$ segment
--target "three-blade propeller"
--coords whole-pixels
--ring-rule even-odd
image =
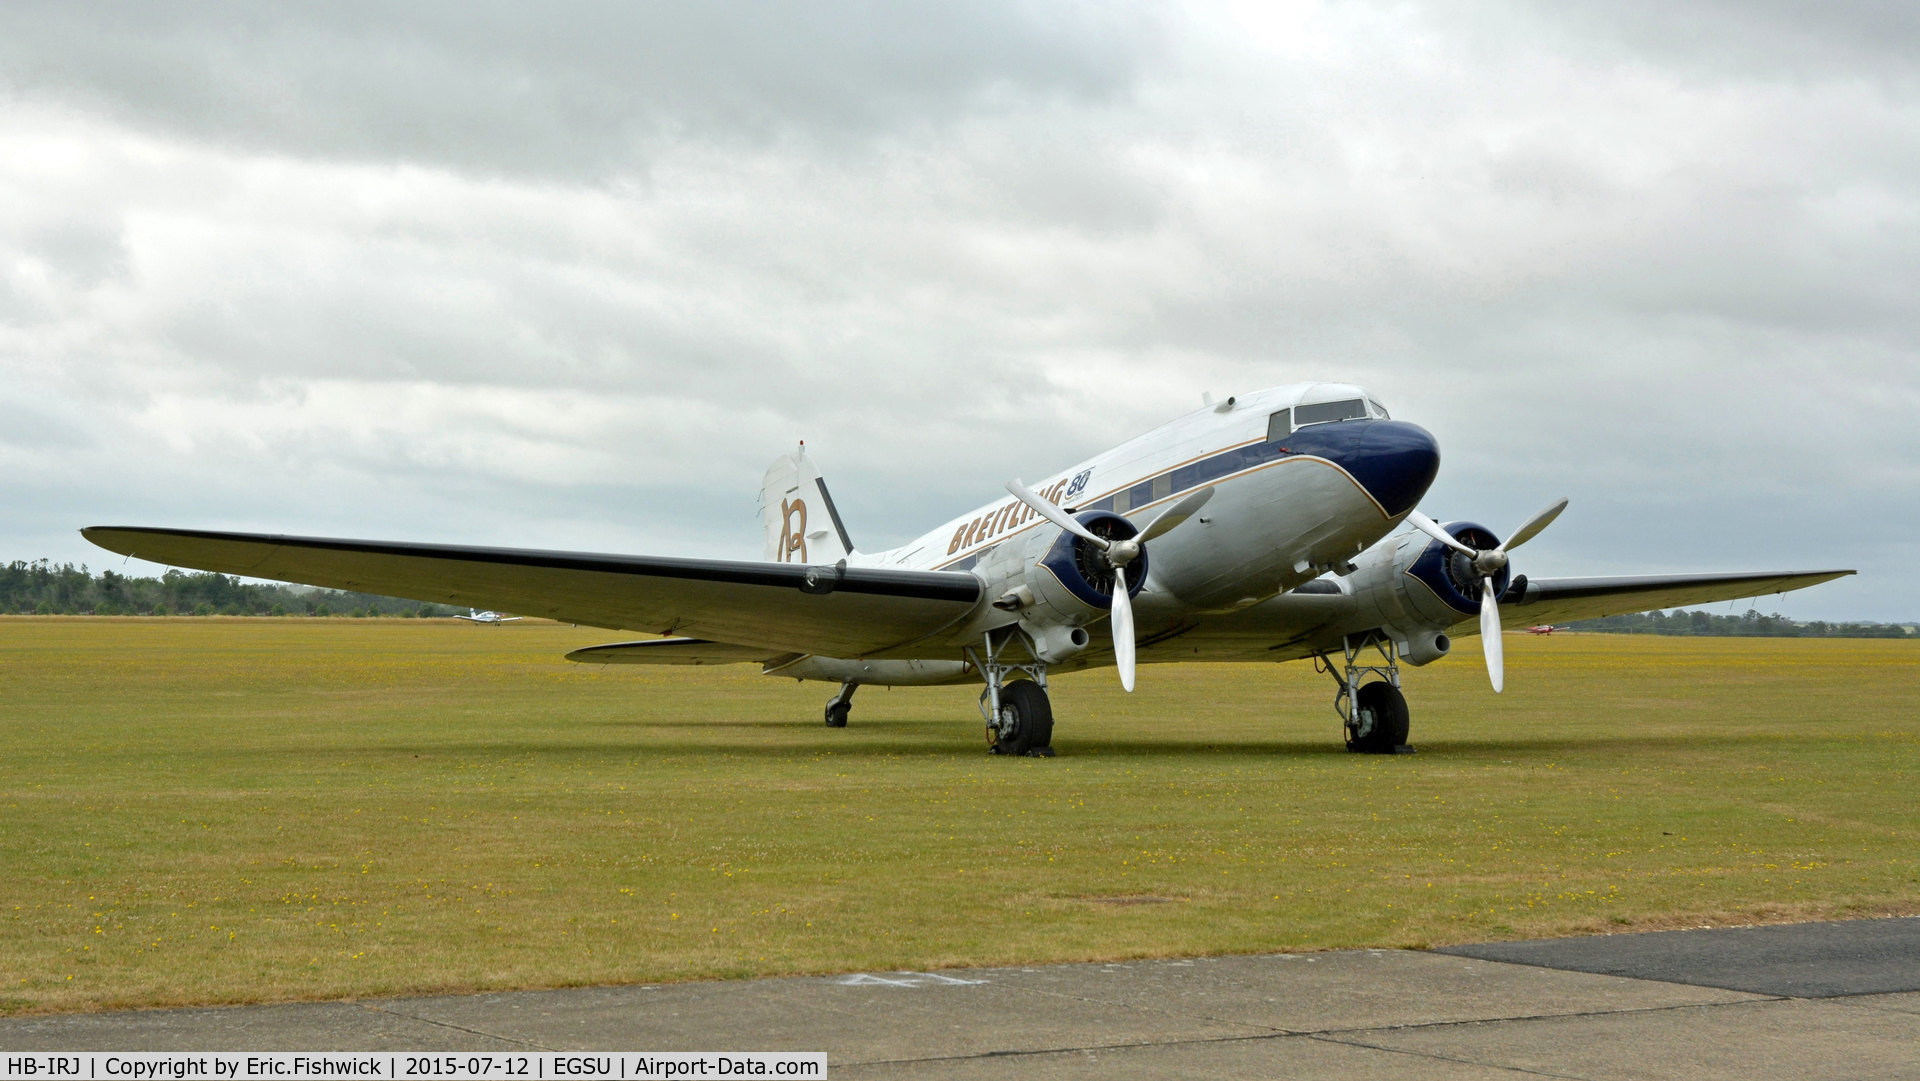
[[[1435,522],[1417,510],[1411,511],[1405,519],[1424,533],[1470,558],[1474,572],[1481,578],[1480,631],[1490,680],[1496,693],[1502,692],[1504,683],[1504,655],[1500,620],[1492,580],[1508,562],[1508,552],[1536,536],[1566,508],[1568,500],[1563,498],[1538,513],[1517,529],[1508,539],[1492,549],[1478,550],[1463,544]]]
[[[1115,579],[1110,608],[1110,621],[1116,665],[1123,688],[1130,692],[1135,686],[1136,657],[1134,627],[1126,571],[1127,566],[1138,558],[1145,543],[1169,532],[1197,513],[1213,494],[1213,487],[1204,488],[1189,495],[1164,511],[1133,538],[1104,538],[1093,532],[1059,507],[1040,497],[1015,478],[1005,488],[1023,503],[1057,527],[1098,547],[1114,571]]]

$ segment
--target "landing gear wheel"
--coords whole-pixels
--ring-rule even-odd
[[[827,704],[824,711],[825,725],[830,728],[843,728],[847,726],[851,705],[851,699],[859,684],[845,682],[839,691]]]
[[[1346,730],[1346,745],[1349,752],[1377,754],[1398,754],[1406,742],[1410,726],[1409,711],[1403,694],[1390,683],[1382,681],[1359,686],[1352,712],[1353,718]]]
[[[988,734],[992,753],[1001,755],[1051,757],[1053,753],[1050,745],[1053,722],[1049,700],[1045,690],[1032,681],[1023,679],[1007,683],[999,691],[1000,715],[997,724],[989,728]]]

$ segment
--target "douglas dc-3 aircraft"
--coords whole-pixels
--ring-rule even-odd
[[[844,726],[858,686],[984,682],[981,705],[991,749],[1000,754],[1052,754],[1048,673],[1111,665],[1130,691],[1140,662],[1314,660],[1332,676],[1349,750],[1381,754],[1404,749],[1410,723],[1400,670],[1446,657],[1456,636],[1479,634],[1494,691],[1503,686],[1502,628],[1763,595],[1832,580],[1852,570],[1530,580],[1511,571],[1510,553],[1545,528],[1567,504],[1556,501],[1504,539],[1475,522],[1436,523],[1415,509],[1439,469],[1439,446],[1426,429],[1395,419],[1359,386],[1316,383],[1278,387],[1208,405],[1037,483],[1009,482],[1005,496],[891,551],[858,553],[804,447],[775,461],[764,481],[765,562],[653,557],[122,527],[82,530],[98,546],[158,563],[452,604],[497,607],[574,623],[667,635],[574,650],[572,661],[654,664],[758,663],[765,674],[841,684],[824,711],[828,726]]]

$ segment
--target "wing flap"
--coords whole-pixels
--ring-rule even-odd
[[[857,657],[929,635],[964,618],[982,598],[981,581],[968,573],[582,553],[129,527],[90,527],[81,533],[100,547],[161,564],[540,616],[586,625],[693,637],[763,648],[765,657],[789,651]]]

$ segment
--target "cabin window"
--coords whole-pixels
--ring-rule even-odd
[[[1117,513],[1124,514],[1131,509],[1130,491],[1124,489],[1114,494],[1111,500],[1111,509]]]
[[[1283,409],[1270,415],[1267,442],[1278,442],[1290,435],[1292,430],[1290,409]]]
[[[1163,499],[1171,495],[1172,489],[1172,478],[1169,473],[1153,478],[1152,485],[1152,495],[1155,500]]]
[[[1334,402],[1299,405],[1293,408],[1294,422],[1297,426],[1362,418],[1366,417],[1366,406],[1361,398]]]

